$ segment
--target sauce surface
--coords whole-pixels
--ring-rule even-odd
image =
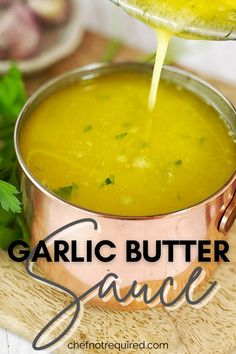
[[[211,37],[210,33],[224,33],[225,38],[236,31],[236,0],[216,0],[212,1],[200,0],[149,0],[120,0],[119,2],[123,8],[127,10],[131,14],[135,15],[143,21],[149,23],[152,27],[157,28],[163,27],[167,29],[171,32],[180,35],[185,32],[187,28],[199,28],[201,33],[204,28],[206,33],[209,32],[209,38]]]
[[[32,112],[24,124],[20,136],[20,149],[24,160],[32,174],[49,189],[61,197],[79,206],[100,212],[118,215],[135,216],[156,215],[176,211],[193,205],[207,198],[221,188],[236,170],[236,144],[231,132],[215,110],[192,93],[165,81],[161,80],[158,96],[158,103],[151,112],[147,107],[147,98],[150,87],[150,75],[138,72],[116,72],[93,79],[83,80],[57,92],[46,99]],[[147,143],[146,135],[149,120],[152,120],[152,132]]]

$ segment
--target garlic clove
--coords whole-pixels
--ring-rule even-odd
[[[34,15],[27,5],[22,3],[18,3],[10,7],[0,21],[0,59],[24,59],[33,56],[37,51],[41,38],[41,34],[40,29]]]

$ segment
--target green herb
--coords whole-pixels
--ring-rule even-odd
[[[121,140],[127,136],[129,134],[126,132],[124,132],[122,133],[118,134],[114,137],[118,140]]]
[[[2,209],[3,209],[8,212],[8,211],[12,211],[14,213],[20,213],[21,211],[20,202],[18,198],[15,196],[19,193],[15,186],[12,185],[7,182],[0,180],[0,202]]]
[[[11,223],[15,218],[15,214],[12,212],[8,212],[1,208],[0,209],[0,225],[7,225]]]
[[[21,206],[18,181],[17,168],[17,161],[14,148],[13,138],[15,121],[26,100],[26,95],[24,85],[19,71],[16,65],[12,65],[7,74],[0,78],[0,248],[7,249],[11,242],[18,239],[23,239],[28,243],[29,236],[21,214]]]
[[[105,179],[104,183],[102,183],[101,187],[103,187],[107,185],[107,186],[110,185],[114,185],[115,183],[115,176],[113,175],[111,175]]]
[[[182,165],[183,161],[181,160],[177,160],[174,162],[176,166],[178,166]]]
[[[19,228],[15,228],[11,226],[9,227],[5,226],[0,224],[0,248],[7,250],[10,244],[14,241],[18,240],[22,238],[21,230]]]
[[[225,36],[226,39],[229,38],[233,31],[233,29],[226,35]]]
[[[114,185],[115,181],[115,179],[114,175],[110,175],[109,177],[105,179],[105,184],[108,185]]]
[[[87,132],[93,129],[92,125],[88,125],[84,127],[84,132]]]
[[[24,241],[28,242],[29,240],[29,236],[27,228],[21,216],[18,215],[16,218],[16,223],[18,226],[18,228],[21,232],[21,237],[22,237]]]
[[[121,40],[114,38],[110,40],[107,46],[106,50],[101,59],[101,62],[106,63],[108,63],[112,61],[118,53],[121,47],[122,47],[122,43]]]
[[[54,193],[61,198],[67,200],[69,200],[73,192],[77,191],[79,188],[80,187],[76,184],[72,184],[72,185],[64,187],[62,187],[56,190],[53,190]]]
[[[21,75],[16,65],[13,65],[8,72],[7,75],[3,76],[0,81],[0,115],[3,120],[9,121],[13,120],[14,121],[20,112],[26,100],[26,96],[25,92],[24,85],[21,79]]]
[[[199,143],[199,145],[203,145],[205,143],[206,139],[205,137],[200,137],[198,141]]]

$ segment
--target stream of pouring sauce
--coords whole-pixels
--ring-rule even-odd
[[[157,49],[155,62],[152,80],[151,86],[148,103],[148,107],[151,112],[154,108],[156,104],[157,98],[157,93],[161,75],[161,73],[165,59],[168,48],[169,43],[172,36],[173,35],[169,32],[162,30],[157,30],[157,35],[158,47]]]
[[[184,37],[184,33],[189,29],[191,38],[196,38],[204,32],[204,37],[210,39],[214,32],[215,38],[228,39],[232,33],[236,31],[236,0],[216,0],[210,3],[203,0],[192,0],[188,2],[184,0],[120,0],[119,4],[123,8],[132,16],[137,18],[156,30],[158,39],[158,46],[154,68],[150,92],[148,102],[148,108],[150,112],[156,107],[158,88],[162,69],[166,55],[170,39],[175,35]],[[147,131],[151,131],[152,123],[153,122],[149,121]]]
[[[157,103],[157,98],[159,85],[161,77],[161,74],[164,63],[168,48],[169,43],[172,37],[173,36],[171,32],[164,30],[159,29],[156,30],[157,38],[157,47],[155,61],[152,78],[148,101],[148,109],[150,113],[153,111]],[[146,128],[144,135],[144,140],[148,147],[151,140],[153,124],[153,115],[149,113]]]

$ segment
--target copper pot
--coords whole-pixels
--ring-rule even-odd
[[[23,161],[19,146],[19,137],[24,121],[28,118],[31,111],[43,100],[55,91],[76,81],[88,79],[109,72],[123,70],[132,70],[152,73],[152,66],[145,64],[116,64],[102,65],[98,64],[86,66],[68,73],[46,84],[29,99],[18,119],[15,130],[15,147],[21,170],[21,183],[23,194],[24,213],[31,232],[31,241],[33,245],[60,227],[73,221],[84,218],[91,218],[97,221],[100,229],[100,233],[94,230],[88,222],[83,228],[76,226],[58,235],[56,239],[79,240],[81,253],[88,238],[95,243],[104,239],[113,241],[117,247],[117,258],[110,263],[102,263],[95,259],[92,263],[48,263],[40,260],[39,265],[47,277],[80,294],[102,279],[109,271],[118,274],[122,282],[121,287],[121,294],[125,292],[135,279],[141,284],[146,282],[153,291],[157,290],[166,276],[173,276],[177,281],[178,287],[170,292],[169,297],[173,298],[182,288],[194,268],[199,264],[196,260],[196,252],[193,252],[191,262],[184,262],[183,255],[180,251],[174,262],[169,264],[164,258],[155,264],[144,261],[137,263],[125,263],[124,246],[125,240],[149,240],[151,244],[155,240],[216,240],[225,238],[236,217],[236,172],[222,188],[207,199],[198,204],[177,212],[164,215],[153,215],[149,217],[123,217],[99,213],[73,205],[61,199],[48,190],[34,178]],[[217,110],[230,126],[233,132],[236,133],[236,112],[232,105],[218,92],[212,87],[198,78],[184,71],[166,66],[163,70],[162,77],[186,88],[205,100]],[[217,266],[215,262],[201,264],[209,278]],[[125,309],[145,308],[144,303],[135,301]],[[122,308],[115,300],[111,299],[105,306],[109,308]],[[92,302],[101,305],[105,304],[100,299],[94,298]],[[103,253],[108,251],[104,248]]]

